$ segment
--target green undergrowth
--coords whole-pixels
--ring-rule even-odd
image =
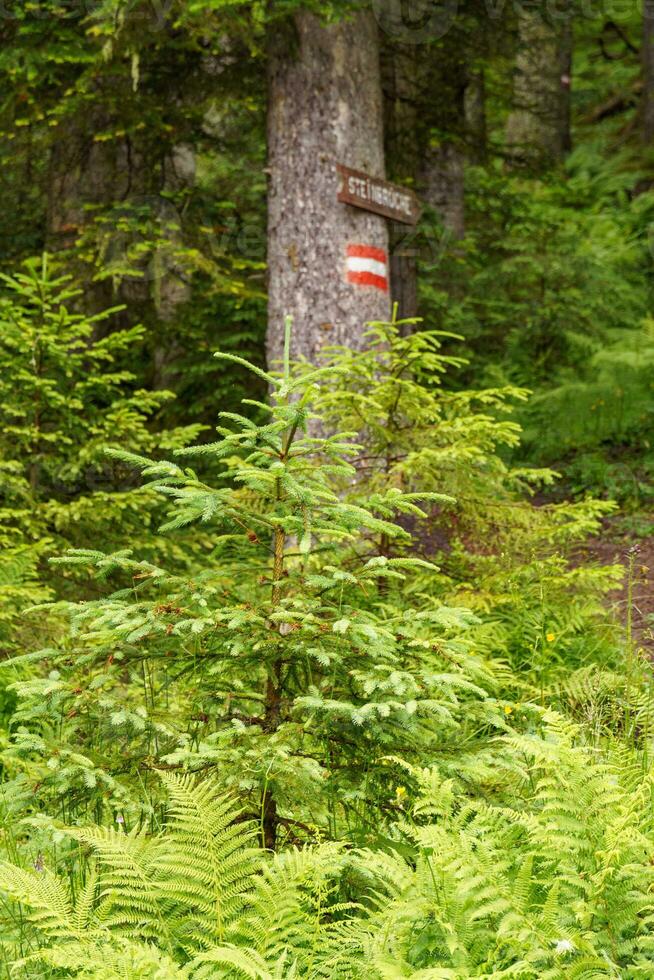
[[[605,594],[619,584],[625,568],[579,565],[573,553],[615,508],[598,499],[542,504],[538,495],[557,481],[551,469],[509,465],[504,450],[517,447],[521,433],[512,413],[528,394],[512,384],[458,392],[445,383],[452,372],[466,370],[450,336],[395,323],[370,325],[367,350],[327,349],[320,366],[293,362],[290,324],[282,370],[271,374],[227,351],[216,362],[252,371],[271,393],[269,401],[245,400],[242,413],[223,411],[212,442],[187,428],[188,446],[109,445],[106,459],[139,477],[122,492],[145,502],[138,528],[101,532],[56,557],[46,572],[32,545],[21,563],[3,553],[3,576],[23,583],[3,594],[4,630],[2,768],[2,947],[7,970],[18,976],[142,977],[640,977],[651,971],[650,912],[652,837],[650,669],[633,637],[608,615]],[[13,510],[8,526],[27,532],[21,510]],[[151,530],[149,514],[165,513],[163,528]]]

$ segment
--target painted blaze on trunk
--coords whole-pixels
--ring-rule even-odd
[[[377,26],[369,10],[336,24],[326,25],[305,10],[292,18],[291,31],[279,29],[272,42],[270,56],[268,248],[269,293],[267,355],[271,366],[282,357],[285,314],[293,316],[293,355],[315,359],[324,345],[336,343],[362,347],[366,321],[390,319],[388,280],[388,231],[385,217],[351,207],[337,200],[339,185],[338,162],[383,179],[384,175],[382,106]]]

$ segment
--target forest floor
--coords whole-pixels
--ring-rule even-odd
[[[599,534],[589,538],[576,548],[572,556],[572,564],[622,565],[625,570],[620,587],[607,593],[606,599],[613,613],[626,627],[629,607],[629,563],[633,561],[631,598],[632,618],[632,634],[637,649],[641,649],[644,655],[654,661],[654,514],[639,513],[637,523],[620,515],[605,519]],[[437,524],[422,527],[417,535],[417,554],[429,560],[435,560],[447,572],[447,556],[451,548],[452,529],[447,530]],[[415,534],[416,530],[414,521],[404,520],[404,526]],[[466,543],[471,552],[480,546],[468,539]]]
[[[615,517],[605,520],[600,534],[588,539],[586,543],[577,549],[574,559],[575,563],[595,563],[606,565],[619,563],[625,566],[625,573],[620,588],[609,593],[607,598],[624,624],[627,620],[629,600],[629,563],[633,560],[632,585],[632,627],[634,640],[637,648],[641,648],[650,658],[654,660],[654,534],[637,535],[622,517]],[[646,515],[648,523],[654,520],[654,515]]]

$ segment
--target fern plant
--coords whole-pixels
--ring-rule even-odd
[[[416,848],[411,863],[396,854],[367,852],[357,859],[360,875],[376,893],[390,897],[372,917],[365,954],[371,974],[391,980],[403,977],[527,977],[565,980],[569,978],[644,977],[652,973],[654,952],[651,939],[654,826],[652,822],[652,775],[642,759],[617,747],[599,755],[578,742],[582,731],[553,712],[543,714],[543,732],[511,735],[493,751],[495,766],[517,767],[512,799],[499,806],[461,792],[455,780],[444,778],[435,767],[406,773],[415,798],[398,830]]]
[[[652,775],[638,755],[611,744],[601,755],[580,742],[581,730],[558,714],[531,708],[525,710],[526,723],[487,748],[488,759],[507,775],[504,798],[471,797],[468,781],[444,776],[438,766],[419,768],[403,762],[404,784],[397,787],[401,815],[383,849],[350,850],[329,844],[267,856],[253,849],[257,827],[241,821],[232,802],[221,797],[215,780],[194,783],[188,776],[163,775],[171,802],[163,829],[154,835],[137,828],[68,828],[66,835],[82,845],[74,897],[67,881],[42,863],[29,871],[6,863],[0,867],[0,889],[28,909],[28,955],[11,950],[11,929],[4,929],[4,948],[16,974],[28,976],[39,964],[80,977],[256,978],[262,980],[337,978],[341,980],[397,980],[404,977],[497,979],[514,976],[552,980],[649,976],[654,958],[651,934],[654,841]]]
[[[293,850],[268,862],[253,846],[257,827],[242,821],[233,801],[220,796],[216,781],[194,782],[189,776],[162,774],[170,802],[163,831],[153,835],[140,828],[67,828],[67,835],[82,846],[73,892],[68,881],[42,864],[28,870],[5,863],[0,866],[0,890],[29,910],[29,934],[21,939],[34,947],[27,955],[17,956],[12,949],[10,918],[3,936],[4,954],[21,975],[30,976],[40,965],[81,977],[147,977],[196,978],[244,976],[274,978],[337,976],[348,932],[334,919],[351,911],[350,905],[332,900],[344,863],[339,849],[328,845],[305,851]]]

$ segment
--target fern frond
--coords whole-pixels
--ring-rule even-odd
[[[241,812],[232,799],[224,796],[213,779],[198,782],[193,776],[164,773],[162,778],[170,797],[169,819],[166,826],[165,845],[157,857],[157,879],[161,894],[165,901],[176,908],[175,930],[185,943],[190,943],[201,949],[224,941],[241,913],[255,873],[261,862],[261,854],[252,847],[256,832],[253,822],[240,822]]]
[[[71,895],[66,883],[47,869],[40,871],[25,870],[2,861],[0,865],[0,889],[17,901],[29,907],[31,911],[31,920],[38,930],[54,939],[70,939],[77,933],[73,924],[73,913]]]
[[[267,962],[255,950],[240,948],[236,946],[220,946],[212,949],[196,957],[188,967],[188,976],[194,980],[209,980],[220,977],[247,978],[251,980],[278,980],[269,970]]]
[[[98,919],[105,927],[123,930],[129,936],[167,936],[168,929],[163,917],[160,902],[160,890],[156,881],[158,864],[163,852],[161,838],[149,838],[144,831],[140,831],[136,828],[127,833],[113,827],[90,827],[86,828],[71,828],[67,832],[70,836],[91,848],[98,858],[101,870],[97,886],[100,903],[97,911]]]

